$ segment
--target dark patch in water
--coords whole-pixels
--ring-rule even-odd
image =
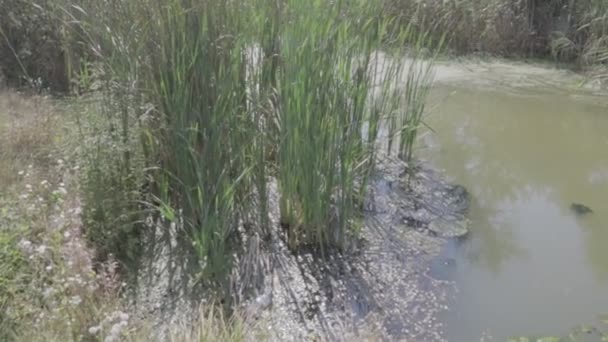
[[[457,272],[458,265],[457,260],[457,254],[460,243],[460,239],[449,239],[443,247],[440,254],[431,261],[429,272],[429,276],[438,280],[454,280],[455,276],[455,272]]]
[[[570,207],[571,210],[576,214],[580,216],[581,216],[593,213],[593,210],[587,206],[583,204],[579,203],[572,203]]]

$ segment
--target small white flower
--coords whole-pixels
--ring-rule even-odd
[[[102,329],[101,326],[97,325],[99,326],[94,326],[89,328],[88,330],[89,334],[93,335],[97,335],[101,330]]]
[[[118,341],[120,340],[120,336],[122,332],[127,325],[128,324],[124,321],[120,322],[120,323],[113,325],[108,336],[107,335],[103,342],[111,342]]]
[[[48,265],[48,267],[47,265],[45,269],[47,272],[51,272],[53,270],[53,266],[51,265]]]
[[[40,185],[44,187],[48,186],[49,182],[46,180],[42,180],[44,181],[41,181]]]
[[[32,186],[30,184],[26,184],[25,186],[28,191],[32,191]]]
[[[18,244],[18,246],[24,254],[32,254],[33,250],[33,246],[31,242],[28,240],[21,240]]]
[[[47,248],[47,246],[43,245],[41,245],[36,248],[36,253],[40,254],[44,254],[46,252]]]
[[[82,300],[80,296],[72,296],[70,300],[70,304],[74,306],[78,306],[81,302],[82,304]]]
[[[23,176],[25,173],[26,172],[22,170],[18,172],[18,174],[19,176]]]
[[[48,287],[44,289],[42,294],[45,299],[51,296],[55,291],[52,287]]]

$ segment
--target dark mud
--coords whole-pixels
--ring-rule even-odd
[[[444,237],[428,228],[431,223],[440,220],[447,226],[452,222],[461,222],[465,217],[469,199],[465,189],[446,183],[436,171],[420,166],[410,168],[398,161],[386,158],[379,161],[377,170],[370,181],[360,235],[346,252],[328,250],[323,254],[313,250],[290,251],[286,246],[278,220],[278,199],[276,182],[271,182],[269,192],[273,238],[267,243],[256,236],[244,237],[245,250],[240,259],[258,261],[237,263],[231,290],[240,300],[242,313],[271,341],[320,341],[385,340],[444,341],[438,314],[447,308],[448,296],[453,292],[453,285],[445,276],[433,273],[433,266],[448,242],[455,238]],[[156,229],[157,233],[150,237],[148,262],[144,263],[133,294],[133,307],[141,316],[152,317],[156,325],[154,337],[158,340],[166,339],[166,332],[176,325],[189,326],[196,319],[199,305],[205,301],[201,293],[197,293],[187,265],[172,234],[173,229]],[[242,284],[255,284],[253,289]],[[256,334],[250,340],[259,340]]]
[[[398,161],[385,159],[379,162],[378,169],[370,184],[370,195],[366,204],[365,221],[358,248],[348,253],[331,253],[324,258],[305,252],[293,256],[279,238],[275,259],[277,266],[269,284],[273,305],[261,315],[274,340],[289,341],[314,340],[395,340],[440,341],[444,340],[441,324],[437,319],[438,314],[447,308],[447,300],[453,289],[453,284],[431,274],[432,264],[450,239],[439,236],[428,229],[430,223],[441,218],[446,224],[462,220],[468,208],[468,196],[465,189],[447,184],[435,171],[420,166],[410,169]]]

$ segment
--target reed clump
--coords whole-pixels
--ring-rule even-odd
[[[74,14],[89,30],[90,44],[97,49],[105,81],[133,89],[146,105],[146,127],[133,120],[138,114],[120,116],[118,133],[128,140],[132,134],[139,134],[151,172],[153,192],[162,215],[184,226],[182,243],[191,249],[203,271],[203,278],[218,283],[229,272],[238,240],[237,228],[244,223],[263,236],[269,237],[267,181],[272,177],[278,179],[281,218],[290,246],[295,249],[305,245],[319,248],[342,247],[357,229],[357,213],[378,147],[378,129],[389,121],[398,123],[400,146],[403,158],[410,158],[414,135],[423,113],[424,91],[432,79],[411,76],[421,73],[411,72],[404,88],[398,85],[410,60],[392,58],[382,72],[378,71],[378,54],[388,38],[388,28],[392,18],[385,17],[378,3],[354,1],[313,1],[305,4],[299,1],[171,1],[155,7],[150,0],[139,0],[120,4],[125,7],[110,14],[83,6]],[[412,51],[410,32],[405,32],[389,39],[401,39],[402,44]]]
[[[289,246],[294,250],[304,247],[345,249],[359,229],[359,211],[378,152],[386,145],[380,132],[386,126],[401,158],[410,160],[417,129],[422,123],[424,100],[431,82],[431,62],[422,62],[418,53],[429,37],[407,26],[396,30],[396,18],[385,11],[380,1],[343,0],[339,1],[253,0],[173,0],[167,1],[143,0],[120,1],[56,0],[35,7],[61,25],[62,54],[67,57],[72,87],[91,101],[77,118],[81,144],[75,154],[82,162],[83,216],[87,235],[95,247],[99,261],[115,256],[126,266],[136,262],[146,225],[141,223],[154,213],[160,222],[172,221],[178,229],[177,242],[200,271],[200,280],[224,289],[238,250],[242,250],[241,234],[257,234],[266,241],[273,236],[270,221],[269,182],[277,180],[281,223]],[[392,52],[381,52],[389,42]]]

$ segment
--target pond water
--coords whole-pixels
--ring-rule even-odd
[[[505,341],[509,336],[567,334],[571,328],[583,323],[594,324],[600,315],[608,313],[608,97],[593,87],[581,86],[583,79],[572,73],[534,65],[496,62],[476,63],[438,64],[435,85],[430,101],[431,107],[427,120],[434,132],[425,132],[420,138],[418,156],[440,169],[453,181],[466,187],[472,195],[470,238],[462,243],[448,246],[444,256],[450,258],[448,275],[459,288],[442,320],[448,341],[464,342],[484,340]],[[570,207],[572,203],[582,203],[594,211],[590,214],[578,217]]]

